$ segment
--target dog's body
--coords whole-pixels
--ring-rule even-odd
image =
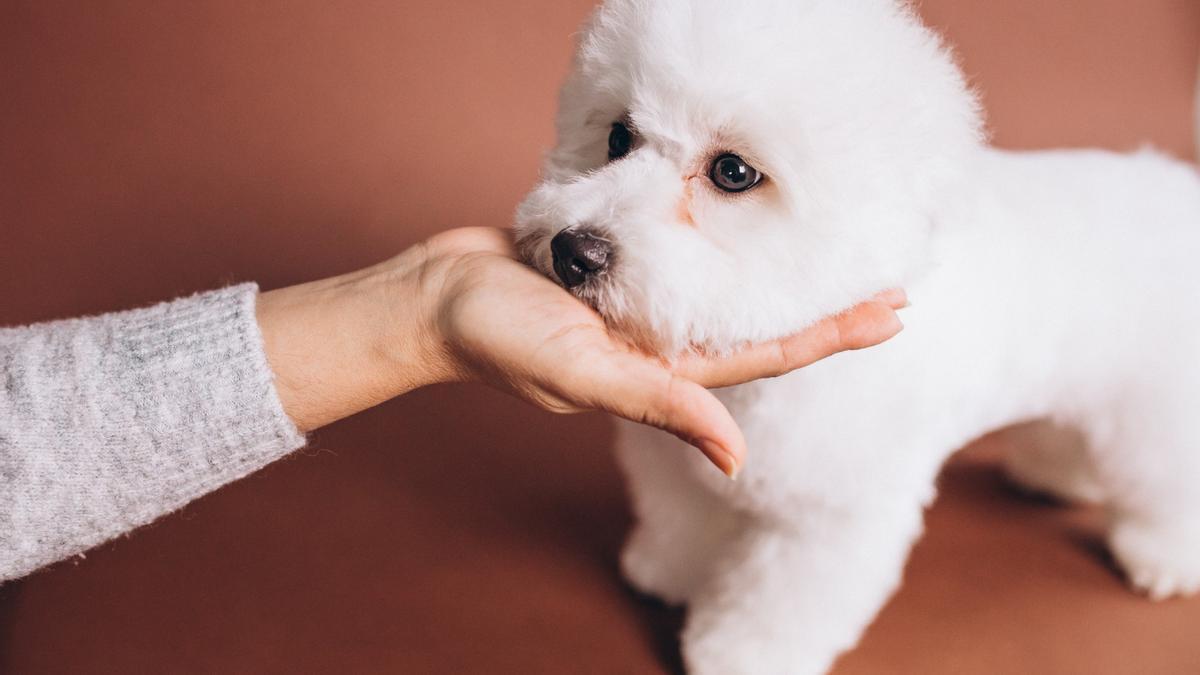
[[[1085,455],[1056,454],[1056,447],[1030,451],[1011,461],[1011,473],[1024,483],[1066,497],[1104,502],[1112,514],[1111,549],[1135,586],[1158,598],[1200,589],[1200,423],[1193,412],[1200,401],[1200,179],[1193,168],[1146,152],[1127,157],[1103,152],[1005,153],[976,144],[973,102],[943,53],[909,14],[886,0],[863,0],[850,9],[831,0],[749,2],[743,11],[708,0],[648,2],[613,0],[596,16],[564,95],[559,148],[550,158],[546,181],[524,204],[517,223],[531,263],[565,275],[546,243],[557,231],[597,227],[614,246],[611,264],[578,282],[576,292],[634,341],[667,354],[686,345],[720,351],[746,340],[780,336],[887,286],[906,284],[914,305],[905,311],[906,332],[877,348],[832,358],[787,376],[719,392],[745,431],[751,454],[740,480],[731,483],[680,442],[643,426],[623,425],[618,453],[629,476],[638,523],[623,554],[623,568],[634,586],[690,608],[682,642],[692,673],[771,675],[821,673],[855,641],[897,584],[944,459],[975,437],[1013,423],[1045,417],[1080,429],[1089,443]],[[887,46],[914,95],[879,93],[921,120],[896,141],[886,105],[830,88],[833,104],[808,126],[790,98],[782,106],[796,117],[754,122],[755,131],[780,134],[780,148],[763,150],[763,140],[723,117],[690,141],[677,125],[703,126],[705,106],[682,85],[655,103],[654,65],[690,66],[658,54],[666,40],[653,26],[684,11],[694,32],[709,38],[737,29],[738,10],[753,17],[870,25],[870,42]],[[702,195],[689,156],[705,162],[730,150],[761,157],[774,184],[749,195]],[[593,160],[594,124],[581,110],[637,125],[644,143],[606,163]],[[843,77],[888,89],[875,64],[851,59]],[[612,56],[618,28],[646,34],[629,55]],[[811,50],[826,69],[839,67],[839,46]],[[702,274],[650,254],[663,249],[686,257]],[[776,93],[740,93],[740,105],[770,104]],[[854,141],[895,147],[871,147],[879,166],[855,155]],[[841,81],[802,75],[796,78],[841,87]],[[889,135],[871,139],[875,116]],[[789,118],[803,131],[786,135]],[[671,120],[671,108],[692,110]]]
[[[1024,456],[1012,464],[1030,486],[1068,498],[1101,499],[1114,510],[1112,550],[1137,586],[1156,595],[1194,592],[1200,584],[1200,426],[1193,411],[1200,400],[1200,187],[1190,170],[1147,155],[1128,159],[1099,153],[987,154],[980,158],[975,191],[963,194],[944,214],[964,226],[939,239],[939,263],[912,288],[905,333],[875,349],[833,358],[787,376],[726,390],[721,396],[742,425],[753,453],[739,482],[729,482],[678,440],[634,425],[623,424],[620,457],[631,482],[638,524],[623,555],[624,572],[639,589],[692,607],[683,645],[694,673],[807,673],[824,671],[837,653],[851,646],[898,583],[910,545],[921,531],[921,510],[934,497],[933,480],[946,457],[986,431],[1029,419],[1049,418],[1081,429],[1090,442],[1087,464]],[[1123,191],[1140,196],[1117,211],[1111,195]]]

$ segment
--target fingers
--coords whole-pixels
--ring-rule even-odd
[[[797,334],[781,340],[751,345],[730,356],[718,358],[690,355],[678,361],[675,367],[676,372],[707,387],[720,387],[738,384],[765,377],[774,377],[808,365],[838,352],[874,346],[896,335],[904,328],[894,310],[908,304],[904,291],[887,291],[873,300],[859,305],[846,312],[825,319]]]
[[[850,311],[827,318],[815,327],[829,341],[828,345],[838,351],[861,349],[879,344],[896,335],[903,329],[903,325],[896,313],[894,307],[884,302],[872,301],[855,306]],[[797,341],[798,336],[785,339],[785,343]],[[815,360],[829,354],[820,354]]]
[[[874,296],[872,300],[884,303],[895,310],[903,309],[909,305],[906,290],[897,288],[886,290]]]
[[[621,355],[601,369],[591,370],[574,381],[588,388],[588,392],[567,397],[632,421],[650,425],[667,431],[696,447],[721,471],[733,479],[740,470],[746,450],[744,437],[727,409],[712,393],[698,384],[673,373],[643,358],[631,355]]]

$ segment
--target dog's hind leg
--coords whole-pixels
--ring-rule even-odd
[[[660,432],[623,423],[617,456],[626,470],[635,518],[635,523],[621,554],[622,572],[631,585],[641,592],[656,596],[670,604],[684,604],[708,578],[712,561],[736,530],[738,519],[721,497],[699,483],[693,471],[717,471],[709,466],[690,466],[698,457],[695,450]]]
[[[1121,409],[1095,425],[1093,432],[1101,477],[1104,481],[1111,518],[1109,544],[1114,557],[1125,571],[1132,586],[1156,600],[1200,592],[1200,488],[1200,429],[1188,404],[1196,397],[1179,396],[1175,391],[1173,396],[1144,399],[1123,405]]]
[[[1195,594],[1200,590],[1200,513],[1200,509],[1192,508],[1189,514],[1139,513],[1128,510],[1115,512],[1109,539],[1112,553],[1126,573],[1129,583],[1137,590],[1156,600]]]

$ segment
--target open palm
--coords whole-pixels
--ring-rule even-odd
[[[744,438],[728,411],[706,387],[726,386],[785,373],[840,351],[872,346],[895,335],[902,327],[894,311],[907,302],[902,291],[891,291],[786,339],[749,346],[728,357],[688,354],[670,364],[640,352],[609,333],[601,317],[556,284],[518,261],[508,231],[488,228],[467,228],[443,233],[428,242],[428,268],[441,277],[441,294],[437,304],[437,329],[459,378],[486,381],[551,411],[568,412],[597,409],[669,431],[701,450],[718,468],[732,476],[738,471],[746,451]]]

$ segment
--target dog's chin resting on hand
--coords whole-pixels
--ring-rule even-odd
[[[854,643],[898,584],[943,460],[976,436],[1016,422],[1044,418],[1079,428],[1089,443],[1084,454],[1028,449],[1008,461],[1014,479],[1064,498],[1101,501],[1111,514],[1109,546],[1134,587],[1155,598],[1192,593],[1200,587],[1200,428],[1200,180],[1192,167],[1146,151],[1128,156],[1096,151],[1008,153],[985,146],[978,107],[951,55],[906,4],[893,0],[609,0],[591,18],[561,97],[557,145],[546,160],[544,177],[517,212],[518,245],[530,263],[598,310],[613,330],[645,349],[669,357],[691,348],[718,353],[792,333],[889,287],[906,287],[914,305],[903,313],[907,331],[880,347],[828,359],[794,374],[719,391],[745,432],[751,453],[738,482],[730,481],[673,437],[634,425],[623,426],[618,453],[628,475],[637,522],[622,555],[623,572],[637,589],[689,607],[681,647],[690,673],[763,675],[822,673]]]

